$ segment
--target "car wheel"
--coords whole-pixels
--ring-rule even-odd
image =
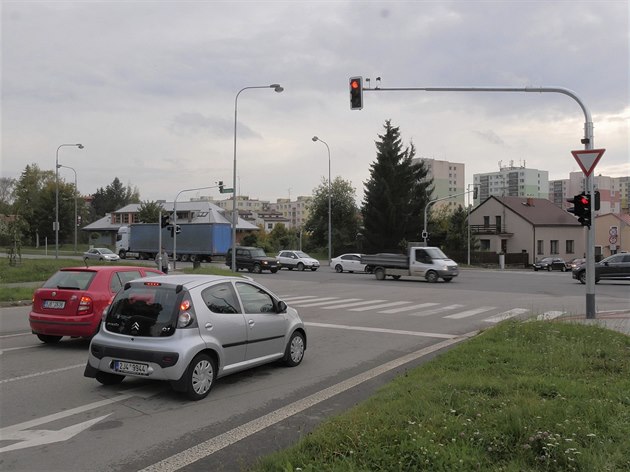
[[[119,384],[123,381],[125,377],[124,375],[119,375],[100,371],[97,372],[95,377],[97,381],[103,385],[115,385]]]
[[[216,368],[214,360],[208,354],[202,353],[195,357],[190,364],[185,374],[185,382],[186,394],[188,398],[194,401],[200,400],[206,397],[212,388],[216,375]]]
[[[270,269],[270,272],[275,274],[276,272],[277,274],[278,270],[277,268],[272,268],[274,269]]]
[[[433,283],[437,282],[439,278],[437,273],[434,271],[430,271],[425,275],[425,280],[426,278],[427,282]]]
[[[566,267],[562,267],[561,270],[562,272],[566,272],[567,270],[567,268]]]
[[[304,264],[300,262],[300,263],[297,264],[297,270],[302,271],[304,270]]]
[[[119,256],[121,259],[125,259],[126,257],[126,251],[121,249],[119,252]]]
[[[189,260],[189,255],[187,254],[182,254],[180,259],[181,259],[182,262],[188,262]]]
[[[40,340],[41,341],[45,343],[50,344],[58,343],[62,338],[62,336],[55,336],[51,335],[37,334],[37,336]]]
[[[581,284],[586,284],[586,275],[585,271],[584,271],[579,274],[579,280]]]
[[[305,345],[304,336],[299,332],[297,331],[292,334],[288,344],[287,345],[283,361],[287,366],[294,367],[300,364],[304,356],[305,349]]]
[[[444,282],[451,282],[452,278],[453,277],[443,277]]]
[[[189,258],[191,262],[196,262],[198,260],[198,256],[193,254],[192,256],[191,254]]]
[[[385,270],[382,268],[377,268],[374,272],[375,276],[377,280],[384,280],[385,278]]]
[[[253,273],[258,274],[262,273],[261,272],[261,266],[259,264],[255,264],[252,269]]]
[[[538,271],[538,268],[534,267],[534,271]]]
[[[343,271],[343,267],[339,264],[338,263],[335,267],[335,271],[338,273],[342,273]]]

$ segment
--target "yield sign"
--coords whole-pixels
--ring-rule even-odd
[[[584,174],[588,177],[592,172],[605,151],[605,149],[593,149],[591,150],[571,151],[572,154],[582,170]]]

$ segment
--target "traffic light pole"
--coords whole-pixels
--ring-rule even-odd
[[[374,88],[362,88],[362,92],[401,91],[453,92],[520,92],[543,93],[558,93],[566,95],[574,99],[581,108],[585,116],[584,137],[581,142],[585,147],[585,151],[594,149],[593,123],[590,112],[574,91],[561,87],[526,87],[522,88],[512,87],[415,87],[393,88],[382,88],[378,86]],[[586,317],[595,319],[595,286],[594,243],[595,226],[594,211],[594,204],[590,204],[591,224],[587,231],[586,244]],[[592,202],[594,201],[594,187],[592,175],[588,174],[586,178],[586,186]]]

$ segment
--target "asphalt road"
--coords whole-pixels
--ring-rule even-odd
[[[43,345],[28,331],[28,307],[0,308],[0,463],[4,471],[66,471],[193,470],[238,471],[263,454],[291,444],[323,420],[356,404],[394,376],[428,360],[445,349],[508,317],[580,315],[585,308],[585,287],[571,279],[570,273],[521,271],[465,270],[454,282],[431,284],[418,280],[378,281],[370,274],[336,274],[325,267],[315,272],[282,271],[253,277],[298,309],[308,328],[308,346],[304,362],[295,369],[271,365],[220,379],[207,399],[193,403],[171,391],[167,384],[129,378],[116,387],[105,387],[83,376],[88,341],[65,339],[57,345]],[[605,281],[596,286],[597,312],[627,308],[629,281]]]

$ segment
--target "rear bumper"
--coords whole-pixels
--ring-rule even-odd
[[[47,315],[31,312],[29,315],[29,322],[31,329],[34,334],[39,334],[57,336],[86,337],[92,337],[98,330],[101,319],[94,312],[88,315],[76,316],[59,316]]]

